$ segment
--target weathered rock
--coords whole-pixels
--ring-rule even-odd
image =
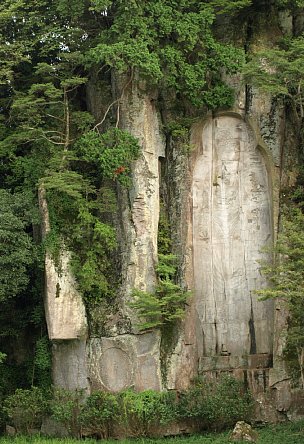
[[[264,391],[257,394],[255,392],[255,396],[254,417],[255,421],[263,424],[268,423],[276,423],[286,421],[286,415],[282,412],[278,411],[276,407],[275,397],[273,393]]]
[[[156,284],[157,245],[159,212],[159,157],[164,156],[164,142],[161,132],[158,115],[153,98],[141,88],[136,78],[131,81],[117,75],[113,80],[113,87],[119,103],[118,117],[120,127],[128,131],[137,138],[142,149],[139,159],[134,163],[132,172],[133,182],[130,190],[120,189],[118,199],[119,211],[118,236],[121,249],[121,278],[122,284],[117,306],[116,325],[106,325],[105,330],[109,337],[93,338],[88,341],[88,362],[90,382],[93,389],[101,388],[112,391],[118,391],[127,387],[134,387],[138,390],[152,388],[157,390],[161,389],[160,352],[160,335],[158,331],[152,333],[140,334],[136,326],[138,320],[135,312],[129,305],[133,290],[153,291]],[[93,109],[94,114],[98,117],[99,109]]]
[[[77,340],[61,341],[55,341],[53,344],[52,353],[53,363],[52,367],[53,381],[54,385],[70,390],[78,389],[82,389],[87,392],[89,388],[87,373],[86,350],[86,339]]]
[[[62,248],[58,255],[57,263],[48,251],[45,256],[45,287],[44,300],[45,314],[49,339],[64,341],[53,345],[53,360],[52,364],[53,384],[67,389],[87,389],[88,385],[86,374],[86,360],[85,342],[87,334],[87,321],[84,303],[80,294],[77,289],[77,284],[70,267],[70,262],[71,254],[62,244]],[[42,185],[39,189],[39,205],[42,222],[42,237],[46,236],[50,231],[51,227],[50,224],[48,206],[45,190]]]
[[[49,338],[59,340],[75,339],[84,338],[87,333],[87,322],[84,303],[81,296],[78,291],[75,279],[70,268],[70,253],[62,244],[62,248],[58,255],[56,262],[50,253],[47,252],[45,256],[45,289],[44,300],[46,321],[47,325]],[[42,222],[42,236],[45,237],[51,230],[46,192],[42,184],[39,189],[39,205]]]
[[[115,392],[131,387],[140,390],[150,389],[161,390],[161,382],[159,366],[160,358],[160,336],[159,332],[152,332],[138,335],[120,335],[116,337],[108,338],[93,338],[89,341],[88,350],[89,373],[90,383],[93,390],[100,389]]]
[[[46,253],[45,266],[45,311],[49,337],[52,340],[67,340],[85,338],[87,334],[87,322],[84,304],[81,296],[77,289],[76,282],[70,269],[70,256],[69,252],[62,250],[59,257],[60,265],[60,271],[59,271],[50,255]]]
[[[224,352],[236,356],[255,353],[270,353],[272,348],[273,302],[258,302],[254,290],[265,287],[265,279],[259,271],[261,259],[267,259],[261,250],[272,239],[271,214],[271,187],[262,150],[257,147],[257,143],[253,133],[243,121],[237,117],[226,115],[207,121],[202,132],[202,145],[195,162],[193,176],[193,249],[196,304],[201,333],[198,345],[204,356],[213,356]]]
[[[120,124],[123,129],[127,130],[138,139],[142,149],[139,159],[135,162],[132,173],[133,183],[128,196],[124,192],[120,199],[122,222],[120,234],[120,240],[122,244],[122,286],[121,291],[123,298],[121,302],[124,313],[132,320],[132,325],[135,330],[136,316],[127,303],[134,288],[146,291],[153,291],[156,283],[155,267],[157,263],[157,247],[159,212],[159,158],[163,156],[165,150],[163,137],[161,133],[158,115],[153,98],[141,90],[137,81],[133,81],[129,88],[124,89],[124,79],[116,78],[117,95],[120,95]]]
[[[11,426],[7,424],[6,423],[5,429],[6,435],[12,437],[14,437],[16,435],[16,431],[15,427]]]
[[[253,442],[257,442],[258,438],[258,433],[252,429],[252,427],[248,424],[243,421],[238,421],[240,422],[237,422],[229,438],[230,440],[235,442],[240,441]]]

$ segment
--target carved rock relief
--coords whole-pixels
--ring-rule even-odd
[[[92,390],[103,389],[108,391],[115,392],[131,387],[137,390],[142,390],[149,389],[160,390],[160,372],[159,368],[160,354],[160,334],[150,333],[135,335],[121,335],[116,337],[106,338],[92,338],[89,342],[88,354],[90,386]]]
[[[211,119],[204,126],[202,137],[202,147],[194,165],[192,191],[193,197],[193,256],[195,299],[198,320],[197,325],[197,337],[199,356],[211,356],[223,354],[240,355],[272,352],[273,307],[270,301],[260,302],[254,291],[267,285],[260,271],[260,261],[267,258],[267,254],[260,250],[272,241],[272,225],[270,183],[263,155],[257,146],[253,133],[246,123],[237,117],[227,115]]]

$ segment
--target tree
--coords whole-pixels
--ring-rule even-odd
[[[301,127],[304,115],[303,79],[304,65],[304,36],[292,39],[291,38],[285,39],[276,47],[259,51],[252,56],[250,60],[245,66],[243,70],[245,81],[276,97],[282,97],[290,105],[299,128]]]
[[[13,298],[19,293],[26,288],[29,281],[28,270],[34,260],[34,247],[30,235],[25,231],[31,221],[29,217],[29,202],[25,195],[20,193],[13,195],[5,190],[0,190],[0,205],[1,209],[0,218],[0,247],[1,251],[0,258],[0,265],[1,269],[0,280],[0,301],[4,301],[8,299]]]
[[[289,314],[288,329],[284,354],[293,377],[296,379],[300,377],[302,387],[304,387],[304,215],[302,209],[289,204],[285,209],[282,219],[282,225],[274,251],[275,256],[274,263],[263,266],[263,270],[269,281],[269,288],[257,291],[262,297],[262,299],[273,298],[279,298],[286,302],[289,310]]]

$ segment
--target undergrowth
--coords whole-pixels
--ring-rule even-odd
[[[262,427],[256,429],[259,435],[258,444],[302,444],[304,437],[304,420],[291,423],[285,423],[274,425],[270,425]],[[201,435],[170,437],[162,439],[141,438],[140,440],[128,439],[122,440],[120,444],[134,444],[138,443],[143,444],[224,444],[232,443],[229,439],[230,430],[222,433],[206,433]],[[37,436],[29,437],[19,436],[15,438],[4,437],[0,438],[0,444],[24,444],[28,443],[37,444],[75,444],[80,441],[68,438],[64,439],[54,439]],[[86,443],[91,444],[97,443],[97,441],[93,439],[86,439]],[[117,444],[117,440],[107,440],[106,444]]]

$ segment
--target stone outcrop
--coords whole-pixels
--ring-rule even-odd
[[[266,283],[260,271],[260,262],[267,259],[261,248],[272,244],[272,220],[271,197],[272,188],[262,151],[258,146],[253,132],[240,117],[225,115],[206,121],[201,133],[202,138],[194,164],[193,173],[192,198],[193,214],[193,267],[195,300],[197,316],[197,337],[199,356],[214,356],[224,354],[239,356],[258,353],[272,353],[273,305],[271,301],[259,302],[255,291],[264,287]]]
[[[53,259],[47,253],[45,261],[45,310],[48,329],[48,335],[51,340],[71,340],[85,338],[87,333],[87,322],[84,304],[81,296],[77,289],[75,278],[72,274],[70,268],[70,253],[63,249],[58,260],[59,264],[59,269],[55,264]]]
[[[44,301],[46,321],[47,325],[49,338],[53,343],[52,354],[53,358],[52,367],[53,383],[58,386],[68,389],[74,389],[79,388],[84,389],[88,388],[85,347],[87,334],[87,321],[84,304],[81,296],[77,289],[76,282],[70,267],[70,254],[63,245],[56,262],[50,253],[46,253],[45,260],[45,286]],[[39,203],[42,220],[43,236],[47,235],[50,230],[50,225],[47,201],[45,191],[42,186],[39,191]]]
[[[252,427],[248,424],[243,421],[238,421],[235,426],[234,429],[230,435],[229,439],[234,442],[244,441],[249,442],[257,442],[258,438],[258,433],[252,429]]]
[[[158,390],[162,388],[160,364],[160,335],[159,331],[144,333],[139,332],[136,326],[138,322],[135,312],[130,308],[129,303],[132,299],[133,290],[153,291],[156,283],[157,245],[159,210],[159,158],[164,156],[164,141],[161,134],[158,116],[153,97],[142,90],[138,81],[131,81],[116,75],[113,81],[113,87],[119,103],[116,116],[122,129],[128,130],[131,134],[138,138],[142,150],[139,158],[134,164],[133,173],[133,184],[130,190],[120,190],[118,200],[120,212],[118,234],[121,248],[122,284],[118,300],[118,320],[116,325],[107,328],[107,336],[91,338],[88,342],[88,359],[89,377],[92,389],[103,389],[113,391],[133,387],[137,390],[152,389]],[[95,115],[98,116],[98,110],[92,109]],[[120,326],[119,332],[116,326],[118,322]]]
[[[92,338],[89,344],[89,355],[88,355],[91,389],[102,389],[113,392],[117,392],[127,388],[134,387],[138,390],[152,389],[157,390],[161,390],[160,373],[159,367],[160,359],[160,334],[151,332],[146,334],[136,335],[127,334],[109,338]]]

